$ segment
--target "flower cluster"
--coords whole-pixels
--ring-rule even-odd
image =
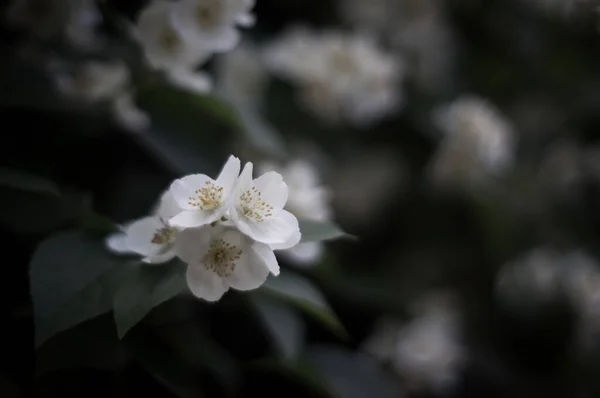
[[[347,122],[360,127],[374,122],[388,115],[399,107],[402,101],[400,83],[404,73],[404,67],[400,60],[380,50],[372,40],[365,36],[355,35],[346,35],[337,31],[328,31],[318,34],[303,28],[295,28],[285,34],[266,49],[265,56],[266,65],[272,72],[301,86],[300,101],[317,116],[329,122]]]
[[[216,180],[204,174],[191,175],[175,180],[161,198],[159,204],[151,216],[140,219],[123,226],[122,232],[109,236],[107,243],[111,250],[121,253],[135,253],[143,256],[143,261],[154,264],[164,263],[177,256],[188,264],[187,279],[191,291],[197,296],[210,301],[217,301],[230,287],[239,290],[250,290],[259,287],[266,279],[270,272],[278,276],[279,266],[272,250],[288,249],[299,243],[301,236],[297,218],[289,212],[283,209],[288,200],[288,187],[279,173],[267,172],[253,180],[253,164],[248,162],[240,173],[241,164],[238,158],[231,156]]]
[[[240,37],[237,26],[250,27],[254,22],[254,17],[250,12],[254,4],[254,0],[182,0],[178,1],[154,0],[140,13],[134,32],[136,38],[142,46],[147,63],[153,68],[164,71],[171,82],[184,88],[202,92],[210,90],[212,83],[205,74],[195,73],[195,69],[210,58],[215,53],[230,51],[238,44]]]

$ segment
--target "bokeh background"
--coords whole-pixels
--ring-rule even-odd
[[[142,66],[143,52],[126,33],[147,2],[134,0],[97,1],[102,21],[93,31],[100,43],[45,36],[9,17],[15,2],[3,1],[0,52],[0,111],[1,151],[0,238],[3,256],[0,284],[0,397],[161,396],[249,397],[255,395],[313,397],[594,397],[600,395],[600,306],[599,230],[600,220],[600,36],[595,2],[580,0],[256,0],[256,26],[243,30],[242,48],[249,52],[235,71],[227,68],[237,51],[217,55],[202,66],[218,88],[204,94],[167,84]],[[281,255],[282,268],[301,275],[320,291],[331,310],[325,321],[307,309],[260,303],[247,293],[229,292],[218,304],[209,304],[184,294],[159,305],[121,341],[109,313],[58,334],[36,350],[28,268],[36,246],[54,232],[74,227],[96,231],[103,222],[123,223],[146,214],[172,179],[197,171],[214,176],[230,153],[250,162],[305,160],[329,194],[330,218],[358,240],[342,239],[326,242],[324,251],[303,262]],[[57,82],[87,61],[123,60],[130,68],[135,101],[146,116],[119,118],[108,101],[83,101]],[[351,56],[324,78],[312,80],[311,68],[338,50]],[[41,177],[61,188],[58,198],[25,189]],[[336,92],[331,87],[343,73],[366,85]],[[234,98],[232,92],[246,84],[252,98]],[[354,52],[339,42],[363,41]],[[285,40],[293,31],[305,46]],[[362,65],[348,73],[346,62]]]

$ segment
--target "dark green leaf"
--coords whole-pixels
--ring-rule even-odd
[[[287,305],[276,300],[257,291],[256,293],[249,295],[250,299],[261,319],[266,329],[272,337],[278,351],[286,358],[293,358],[297,357],[302,347],[304,336],[304,324],[296,312]]]
[[[322,323],[341,338],[347,338],[347,332],[337,317],[330,308],[321,292],[307,279],[289,271],[285,271],[277,277],[272,277],[268,279],[263,288],[263,292],[270,293],[287,301],[293,304],[306,313]]]
[[[67,224],[78,218],[85,210],[88,203],[85,195],[75,193],[58,196],[41,195],[34,193],[11,189],[2,189],[0,193],[0,222],[16,232],[23,234],[42,233],[51,231]]]
[[[119,280],[124,272],[124,261],[111,256],[104,247],[104,242],[91,239],[78,231],[68,231],[56,234],[41,243],[33,255],[30,266],[30,285],[34,311],[36,344],[40,345],[55,334],[111,310],[112,298]]]
[[[107,217],[97,213],[93,211],[87,211],[81,216],[79,224],[80,228],[84,231],[89,235],[100,237],[103,237],[109,234],[114,233],[119,231],[119,227],[112,220]]]
[[[354,236],[346,233],[334,223],[329,221],[325,221],[303,220],[299,220],[300,230],[302,234],[301,242],[310,242],[331,240],[341,238],[355,238]]]
[[[308,388],[310,391],[310,395],[306,395],[314,398],[318,397],[323,398],[335,398],[326,382],[321,375],[311,364],[301,360],[281,360],[268,358],[252,362],[252,367],[257,370],[260,370],[270,375],[276,374],[284,376],[290,380]]]
[[[252,146],[266,155],[275,158],[284,158],[286,155],[286,146],[280,134],[274,127],[264,120],[258,115],[253,112],[245,110],[240,110],[240,114],[243,124],[242,133],[243,131],[245,137]]]
[[[389,398],[401,398],[403,394],[393,377],[385,371],[377,361],[363,353],[353,352],[336,347],[321,346],[310,349],[307,353],[306,359],[321,375],[326,381],[330,389],[337,398],[362,398],[366,397]]]
[[[174,297],[186,289],[185,270],[185,265],[177,260],[165,264],[157,265],[137,264],[128,272],[119,287],[114,297],[114,315],[119,337],[121,338],[147,314],[156,306]]]
[[[4,168],[0,168],[0,186],[8,187],[30,192],[56,196],[60,196],[60,188],[53,182],[27,172],[8,169]]]
[[[243,129],[243,123],[237,110],[226,100],[214,95],[195,95],[195,100],[199,107],[200,107],[221,123],[230,127],[236,130],[240,130]]]

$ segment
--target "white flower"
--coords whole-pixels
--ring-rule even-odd
[[[112,104],[112,110],[115,120],[125,129],[133,131],[141,131],[147,129],[151,123],[150,117],[135,104],[131,92],[127,91],[122,93],[115,98]]]
[[[177,6],[172,20],[179,29],[192,40],[199,42],[204,47],[216,52],[228,51],[235,47],[239,41],[240,35],[236,28],[237,25],[248,26],[254,24],[254,17],[249,13],[256,0],[181,0]]]
[[[111,99],[121,93],[129,83],[130,78],[130,74],[129,70],[125,64],[121,62],[104,63],[91,61],[81,65],[75,73],[59,73],[56,77],[56,85],[60,92],[68,96],[91,102],[102,101]]]
[[[460,98],[449,105],[438,109],[434,114],[434,120],[441,131],[445,133],[445,137],[431,166],[431,171],[436,182],[456,184],[483,182],[489,176],[502,174],[512,165],[515,134],[512,126],[494,106],[479,98],[467,96]]]
[[[169,261],[176,256],[174,245],[179,232],[177,228],[172,227],[167,224],[167,220],[178,211],[178,209],[170,192],[166,191],[162,196],[158,207],[152,216],[142,218],[134,221],[126,225],[122,228],[122,232],[110,235],[106,242],[110,250],[119,253],[134,253],[143,256],[143,261],[147,263],[158,264]]]
[[[278,250],[287,249],[297,244],[300,240],[301,236],[297,219],[293,214],[283,209],[288,198],[288,188],[281,175],[274,172],[268,172],[253,180],[252,175],[253,167],[252,163],[248,162],[240,175],[235,187],[232,204],[230,211],[231,220],[240,231],[255,240],[269,245],[274,249]]]
[[[271,271],[275,275],[279,275],[279,266],[271,248],[267,245],[253,241],[233,228],[218,225],[199,228],[187,229],[181,232],[175,244],[179,257],[188,264],[187,275],[188,286],[194,295],[209,301],[218,301],[229,288],[243,291],[255,289],[262,285]]]
[[[173,25],[172,17],[175,6],[173,2],[165,0],[153,0],[139,15],[135,32],[136,38],[142,45],[146,59],[153,68],[160,69],[187,69],[195,67],[206,60],[212,54],[200,43],[190,41],[183,37],[179,29]]]
[[[208,75],[202,72],[195,72],[184,69],[175,69],[167,71],[167,79],[174,85],[183,89],[200,94],[210,92],[212,89],[212,80]]]
[[[221,93],[237,105],[246,109],[250,108],[255,109],[259,108],[264,91],[266,87],[267,77],[261,57],[257,50],[250,43],[244,43],[219,59],[218,68],[218,88]]]
[[[227,213],[237,179],[240,172],[240,160],[231,155],[216,180],[202,174],[189,175],[173,182],[170,188],[174,198],[181,210],[177,215],[170,219],[169,223],[173,226],[185,228],[192,227],[197,227],[217,221]]]
[[[303,105],[324,120],[332,122],[344,121],[362,127],[383,118],[399,107],[402,99],[400,83],[404,74],[404,64],[396,57],[381,51],[370,37],[362,35],[347,35],[338,31],[329,31],[319,34],[312,33],[302,28],[296,27],[286,33],[265,50],[265,61],[271,71],[300,85],[300,99]]]

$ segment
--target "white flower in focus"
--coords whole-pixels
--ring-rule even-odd
[[[146,59],[153,68],[160,69],[190,69],[207,60],[211,53],[200,43],[190,41],[183,37],[179,29],[175,27],[172,20],[175,4],[166,0],[153,0],[139,15],[135,31],[135,36],[143,48]]]
[[[218,88],[221,93],[231,101],[245,109],[255,109],[259,108],[266,85],[267,81],[267,77],[261,57],[257,50],[250,43],[244,43],[219,59],[218,68]]]
[[[512,164],[515,134],[511,125],[498,111],[495,107],[485,101],[475,97],[462,97],[447,106],[438,109],[433,118],[440,130],[444,132],[445,136],[431,166],[434,180],[445,185],[484,182],[487,176],[503,174]]]
[[[280,174],[273,172],[268,172],[253,180],[252,176],[253,166],[249,161],[240,174],[234,190],[232,205],[230,211],[231,220],[240,231],[258,242],[268,244],[275,250],[287,249],[299,243],[301,236],[297,218],[291,213],[283,209],[288,199],[288,187]]]
[[[196,72],[184,69],[175,69],[167,71],[166,78],[174,85],[185,90],[200,94],[210,92],[213,84],[210,76],[202,72]]]
[[[152,264],[158,264],[168,262],[176,256],[174,245],[180,229],[172,227],[167,224],[168,219],[178,212],[178,208],[170,192],[166,191],[162,196],[158,207],[152,216],[142,218],[126,225],[122,228],[122,232],[110,235],[107,239],[107,245],[109,249],[117,253],[134,253],[143,256],[143,261]]]
[[[211,223],[226,215],[231,202],[234,189],[241,167],[239,159],[231,155],[216,180],[202,174],[189,175],[173,182],[169,188],[181,211],[168,221],[172,226],[184,228],[197,227]]]
[[[254,22],[254,17],[250,12],[256,0],[181,0],[176,7],[173,17],[174,24],[190,40],[199,42],[203,47],[216,52],[222,52],[231,50],[239,43],[240,35],[236,26],[251,26]]]
[[[125,64],[121,62],[106,63],[90,61],[81,65],[73,74],[63,73],[59,73],[56,77],[56,83],[58,90],[65,95],[90,102],[102,101],[111,99],[123,91],[125,87],[129,84],[130,76],[129,70]]]
[[[147,129],[151,123],[150,117],[136,105],[131,92],[123,92],[115,98],[112,104],[112,111],[115,119],[119,125],[128,130],[133,131],[141,131]]]
[[[188,264],[187,273],[187,284],[194,295],[209,301],[218,301],[229,288],[243,291],[255,289],[262,285],[270,272],[275,275],[279,275],[279,266],[272,250],[268,245],[256,242],[232,228],[217,225],[199,228],[187,229],[181,232],[176,242],[176,251],[180,258]]]

